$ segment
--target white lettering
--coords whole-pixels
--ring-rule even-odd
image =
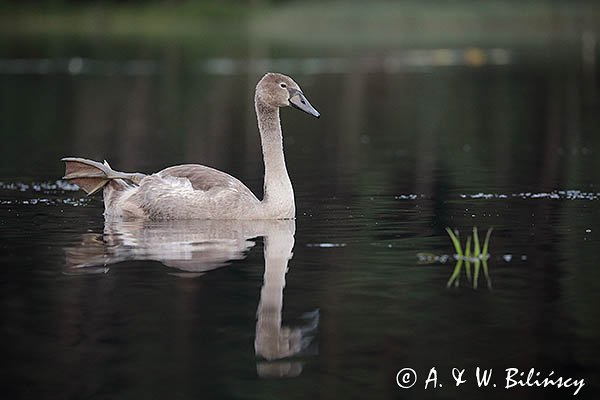
[[[428,386],[431,381],[433,384],[433,388],[436,388],[437,386],[437,372],[435,368],[436,367],[432,367],[428,375],[427,379],[425,383],[425,389],[428,389]]]
[[[476,370],[476,376],[478,388],[479,387],[483,386],[481,385],[488,386],[489,383],[492,376],[492,369],[484,370],[481,374],[481,370],[482,371],[478,366]]]

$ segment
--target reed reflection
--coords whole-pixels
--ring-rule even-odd
[[[291,377],[299,375],[302,370],[301,360],[291,358],[313,351],[312,341],[318,325],[318,312],[307,313],[303,318],[303,326],[297,327],[282,326],[283,292],[288,265],[294,245],[295,220],[267,221],[183,221],[159,222],[137,221],[106,221],[103,234],[85,233],[79,245],[65,248],[68,274],[108,272],[110,265],[125,261],[138,260],[160,261],[163,265],[176,269],[171,274],[183,277],[197,277],[211,270],[228,265],[231,261],[245,259],[247,252],[255,245],[254,238],[263,237],[265,266],[264,277],[257,313],[255,348],[258,375],[262,377]]]

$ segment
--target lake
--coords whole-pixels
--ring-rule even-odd
[[[247,51],[221,45],[206,51],[165,43],[140,47],[134,42],[90,42],[77,38],[54,42],[22,38],[3,49],[0,65],[0,272],[2,322],[3,388],[21,398],[182,398],[264,399],[295,398],[507,398],[569,398],[576,388],[505,387],[507,368],[539,372],[538,379],[559,376],[586,381],[577,397],[590,398],[600,389],[599,305],[600,209],[600,144],[598,108],[598,68],[580,46],[539,46],[540,56],[520,47],[463,46],[381,49],[367,53],[304,48],[259,47]],[[102,196],[88,196],[63,180],[62,156],[77,156],[109,161],[116,170],[150,173],[174,164],[201,163],[232,173],[261,197],[263,165],[252,100],[255,83],[269,69],[292,75],[322,116],[317,120],[290,108],[281,111],[286,159],[296,195],[296,221],[254,222],[104,222]],[[487,229],[492,228],[485,268],[474,260],[456,270],[455,249],[445,228],[459,231],[462,246],[477,226],[482,246]],[[412,368],[419,377],[412,389],[400,389],[403,368]],[[478,388],[475,368],[494,369],[490,386]],[[465,383],[456,388],[452,368],[464,369]]]

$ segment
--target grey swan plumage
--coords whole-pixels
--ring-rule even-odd
[[[106,219],[135,218],[154,220],[187,219],[231,219],[235,220],[280,219],[290,219],[295,217],[295,205],[293,188],[286,168],[279,112],[280,107],[292,106],[318,118],[320,114],[308,101],[297,83],[287,76],[277,73],[268,73],[257,83],[254,102],[260,134],[265,168],[263,201],[259,200],[241,181],[226,173],[203,165],[180,165],[169,167],[151,175],[118,172],[112,169],[106,161],[102,163],[81,158],[68,157],[63,159],[66,169],[64,178],[75,183],[90,195],[103,190],[105,210],[104,214]]]

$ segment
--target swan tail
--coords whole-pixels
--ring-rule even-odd
[[[122,179],[138,185],[145,175],[137,173],[124,173],[113,170],[107,162],[102,163],[82,158],[67,157],[62,159],[65,164],[65,174],[63,178],[76,184],[89,195],[93,195],[112,181],[118,179]]]

